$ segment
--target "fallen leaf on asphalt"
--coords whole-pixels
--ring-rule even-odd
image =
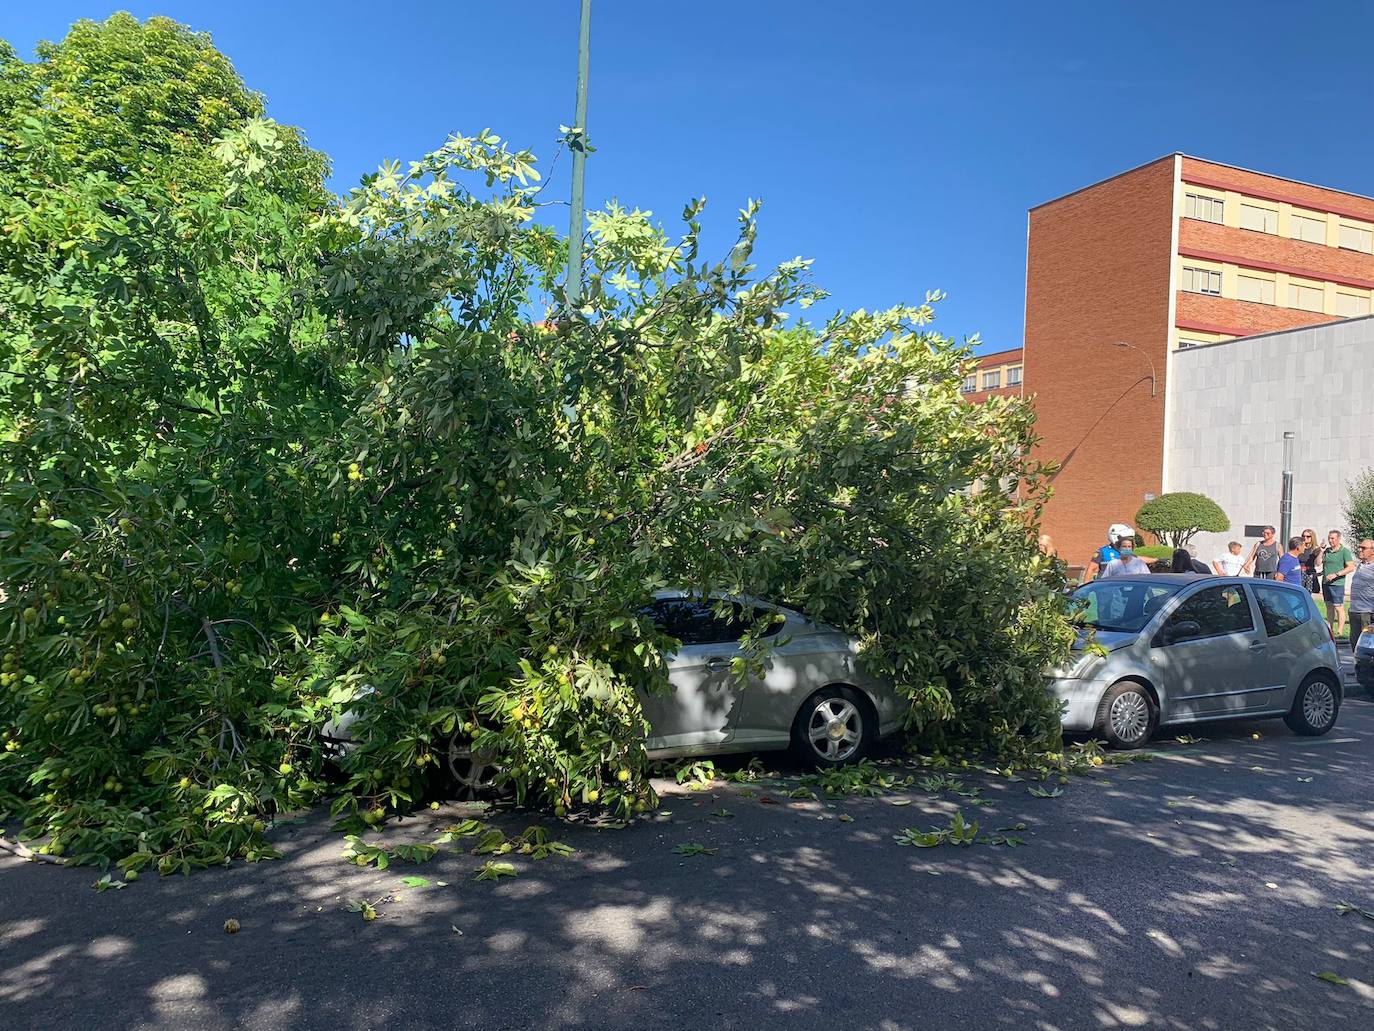
[[[517,876],[516,868],[509,862],[488,861],[474,874],[474,880],[497,880],[503,877],[513,877]]]
[[[451,931],[455,934],[462,936],[464,932],[455,925],[451,925]]]
[[[238,920],[230,918],[224,921],[223,928],[226,934],[236,934],[240,929],[240,924]]]
[[[1342,915],[1354,913],[1367,920],[1374,921],[1374,912],[1362,908],[1356,905],[1346,902],[1339,902],[1335,908]]]
[[[1310,783],[1313,781],[1313,777],[1298,777],[1297,780],[1301,783]]]
[[[853,822],[853,818],[851,815],[842,813],[838,815],[838,820],[842,822]]]
[[[1039,798],[1053,798],[1061,796],[1064,792],[1061,787],[1042,788],[1042,787],[1033,786],[1028,788],[1028,792],[1031,796]]]
[[[1266,882],[1265,886],[1270,889],[1277,889],[1278,887],[1277,883],[1273,882]]]
[[[1018,822],[1018,823],[1009,826],[996,828],[999,832],[1018,831],[1023,831],[1027,828],[1025,823]]]
[[[97,881],[92,884],[92,888],[98,892],[114,889],[116,890],[125,888],[128,885],[123,880],[114,880],[110,874],[106,874]]]
[[[889,804],[893,806],[907,806],[912,804],[912,799],[892,799]]]
[[[1260,766],[1253,766],[1248,769],[1254,772],[1263,772],[1265,767]]]
[[[416,876],[407,876],[400,879],[406,887],[415,888],[428,886],[430,882],[427,878]]]
[[[1349,981],[1335,973],[1327,971],[1328,972],[1313,972],[1313,976],[1318,979],[1333,985],[1348,985]]]
[[[731,818],[735,815],[727,809],[723,808],[720,808],[712,811],[709,815],[720,818]]]
[[[713,847],[707,847],[698,843],[684,843],[678,845],[672,850],[674,854],[685,856],[712,855],[716,853],[717,849]]]
[[[777,800],[769,796],[764,795],[759,797],[759,802],[762,804],[777,804]]]

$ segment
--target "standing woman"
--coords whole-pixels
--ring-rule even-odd
[[[1317,573],[1318,565],[1321,556],[1322,548],[1317,539],[1314,529],[1309,528],[1302,531],[1301,537],[1302,543],[1298,557],[1303,569],[1303,583],[1310,593],[1320,595],[1320,584]]]

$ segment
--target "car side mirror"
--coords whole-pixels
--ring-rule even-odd
[[[1197,637],[1201,634],[1201,626],[1197,621],[1185,620],[1165,627],[1163,636],[1165,644],[1170,644]]]

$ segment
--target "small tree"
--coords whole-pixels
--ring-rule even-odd
[[[1360,540],[1367,538],[1374,538],[1374,468],[1366,470],[1347,483],[1347,496],[1344,507],[1344,511],[1353,539]]]
[[[1212,499],[1200,494],[1189,492],[1165,493],[1141,506],[1136,515],[1137,528],[1147,530],[1172,548],[1183,548],[1199,531],[1224,532],[1230,528],[1229,518]]]

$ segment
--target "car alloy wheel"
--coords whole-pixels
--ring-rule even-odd
[[[1334,720],[1336,706],[1334,693],[1326,682],[1321,680],[1310,683],[1303,695],[1302,702],[1303,714],[1309,725],[1316,729],[1324,729]]]
[[[1140,740],[1146,732],[1150,723],[1149,705],[1146,699],[1136,692],[1127,692],[1119,695],[1112,702],[1108,714],[1113,733],[1123,744],[1130,745]]]
[[[498,771],[489,754],[475,751],[466,735],[455,733],[448,741],[446,764],[456,796],[460,799],[471,799],[489,795],[494,791],[496,775]]]
[[[852,701],[840,696],[822,699],[812,710],[806,729],[807,739],[818,757],[832,763],[842,763],[854,756],[862,745],[864,729],[863,717],[858,708]]]

